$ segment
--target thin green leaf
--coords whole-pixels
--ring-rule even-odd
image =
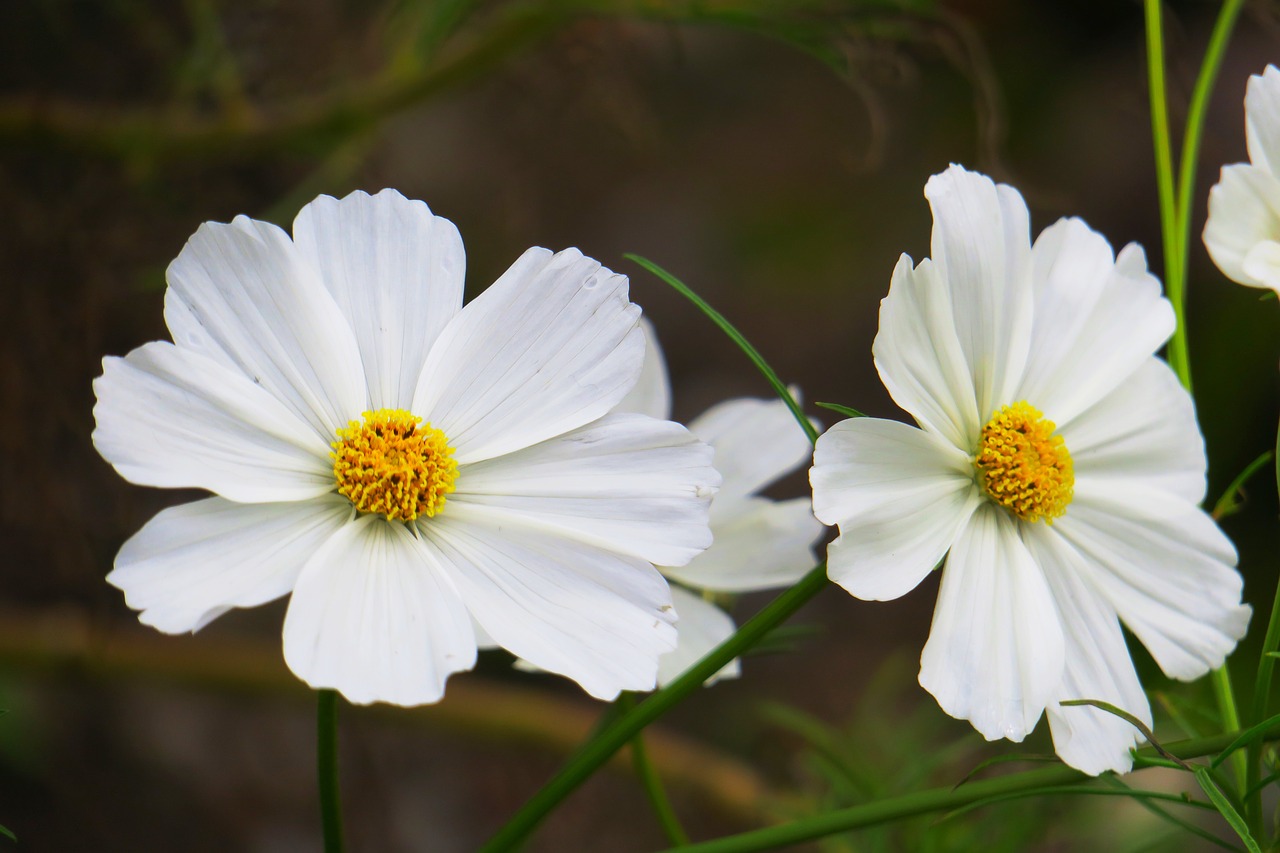
[[[1213,805],[1244,843],[1249,853],[1262,853],[1262,849],[1250,832],[1244,820],[1210,775],[1208,769],[1204,767],[1196,767],[1193,772],[1201,788],[1209,798]]]
[[[15,844],[18,840],[16,835],[10,830],[2,825],[0,825],[0,834],[15,842]]]
[[[1097,708],[1120,718],[1136,728],[1159,754],[1166,759],[1174,762],[1186,770],[1192,769],[1189,765],[1166,750],[1158,741],[1149,727],[1139,719],[1131,714],[1111,704],[1099,700],[1085,699],[1063,701],[1058,704],[1065,706],[1091,706]]]
[[[1241,748],[1261,741],[1263,737],[1280,723],[1280,715],[1275,715],[1247,729],[1225,749],[1211,761],[1210,768],[1216,768],[1233,753]]]
[[[838,404],[832,403],[815,401],[814,405],[818,407],[833,411],[843,415],[849,418],[858,418],[867,417],[864,413],[852,408]]]
[[[1059,760],[1053,755],[1029,753],[1011,753],[996,756],[983,761],[973,768],[959,781],[953,786],[952,791],[956,790],[976,776],[982,771],[990,767],[1007,763],[1018,762],[1047,763],[1055,763]]]
[[[1246,800],[1262,790],[1267,786],[1275,782],[1280,779],[1280,771],[1272,773],[1259,781],[1254,786],[1247,790],[1242,798]]]
[[[633,253],[625,253],[623,257],[639,265],[662,280],[689,300],[726,334],[758,368],[772,387],[777,395],[788,407],[812,443],[817,441],[818,433],[787,388],[763,357],[730,322],[685,284],[657,264]]]
[[[1185,793],[1177,794],[1166,792],[1127,788],[1123,790],[1098,788],[1085,785],[1054,785],[1011,792],[980,799],[948,813],[940,818],[936,823],[942,823],[983,807],[1012,800],[1049,795],[1114,796],[1120,796],[1138,799],[1166,801],[1194,808],[1198,808],[1212,811],[1214,807],[1208,804],[1189,799]],[[1231,804],[1223,799],[1229,809]]]
[[[1244,504],[1244,486],[1249,479],[1275,456],[1271,450],[1263,452],[1241,471],[1224,492],[1215,505],[1211,514],[1214,519],[1220,519],[1228,517],[1240,511]]]

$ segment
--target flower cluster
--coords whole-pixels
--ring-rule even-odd
[[[1223,664],[1249,626],[1234,547],[1204,510],[1206,459],[1192,398],[1157,353],[1175,331],[1175,315],[1138,246],[1113,247],[1080,219],[1064,218],[1031,240],[1029,211],[1017,190],[953,165],[924,187],[934,217],[930,258],[900,258],[883,301],[872,357],[887,391],[915,423],[859,417],[835,423],[812,449],[812,497],[773,501],[758,492],[808,462],[812,447],[782,401],[723,401],[684,427],[671,421],[671,387],[655,331],[628,297],[628,280],[575,251],[530,250],[480,296],[463,306],[464,249],[454,225],[393,191],[317,199],[300,211],[291,233],[247,218],[201,226],[169,268],[164,316],[173,337],[103,361],[93,442],[125,478],[147,486],[204,488],[214,496],[161,512],[123,545],[109,578],[146,623],[170,634],[196,630],[227,611],[290,596],[282,635],[287,665],[310,686],[339,689],[352,702],[428,703],[441,699],[447,677],[474,665],[478,647],[501,646],[530,668],[563,674],[600,699],[666,684],[735,632],[723,596],[792,584],[811,568],[823,523],[839,528],[827,551],[829,578],[860,600],[897,599],[938,571],[941,583],[918,680],[948,714],[967,720],[988,739],[1022,740],[1046,714],[1058,756],[1083,772],[1128,771],[1141,733],[1121,716],[1070,700],[1105,702],[1150,726],[1153,717],[1121,631],[1126,627],[1171,678],[1194,679]],[[1280,70],[1252,78],[1246,101],[1250,164],[1228,166],[1211,194],[1204,243],[1228,278],[1280,292]],[[740,674],[733,660],[715,678]]]

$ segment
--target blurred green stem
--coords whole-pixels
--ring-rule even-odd
[[[1188,350],[1185,306],[1190,233],[1191,203],[1200,138],[1208,103],[1228,39],[1243,0],[1227,0],[1221,10],[1197,80],[1188,113],[1176,193],[1167,103],[1161,1],[1144,0],[1149,86],[1160,214],[1164,251],[1166,292],[1175,312],[1176,328],[1168,344],[1168,362],[1189,394],[1193,389]],[[1224,729],[1240,729],[1240,719],[1229,672],[1225,664],[1210,675]],[[1235,754],[1231,759],[1238,792],[1246,791],[1249,773],[1247,755]]]
[[[331,689],[322,689],[317,692],[317,763],[320,803],[325,853],[340,853],[344,850],[339,788],[337,748],[337,712],[338,702],[337,693]]]
[[[645,746],[643,733],[637,733],[631,742],[631,750],[634,769],[643,787],[655,814],[670,843],[675,846],[685,845],[689,843],[689,837],[681,825],[662,784],[659,774],[650,760]]]
[[[1280,646],[1280,581],[1278,581],[1266,632],[1260,653],[1251,711],[1250,723],[1255,725],[1267,717],[1275,659],[1272,655]],[[1255,838],[1264,838],[1262,802],[1261,768],[1262,744],[1250,744],[1246,751],[1247,776],[1241,795],[1244,799],[1245,819]],[[1280,491],[1280,427],[1277,431],[1276,488]]]
[[[1068,767],[1060,765],[913,793],[898,797],[885,798],[780,825],[729,836],[680,848],[684,853],[746,853],[784,847],[848,831],[900,821],[908,818],[982,805],[1014,798],[1044,794],[1083,793],[1120,796],[1138,794],[1181,801],[1177,795],[1087,788],[1075,783],[1089,783],[1089,777]],[[1170,753],[1185,759],[1214,754],[1227,747],[1242,732],[1230,732],[1207,738],[1182,741],[1164,746]],[[1138,751],[1141,756],[1155,756],[1155,749],[1148,747]],[[1280,738],[1279,732],[1269,738]]]

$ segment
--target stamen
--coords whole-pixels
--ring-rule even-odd
[[[337,429],[339,440],[332,443],[333,468],[338,492],[348,498],[360,512],[381,514],[390,520],[412,521],[421,516],[433,517],[443,509],[448,494],[454,491],[458,470],[445,434],[407,411],[396,409],[380,409],[363,413],[363,422],[351,420],[346,428]]]
[[[1072,460],[1062,437],[1054,434],[1056,425],[1035,408],[1024,401],[999,409],[983,429],[981,443],[974,460],[981,483],[989,497],[1021,520],[1029,522],[1044,520],[1048,523],[1064,514],[1073,497],[1074,478]]]

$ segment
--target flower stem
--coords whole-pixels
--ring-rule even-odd
[[[884,799],[836,810],[789,823],[729,836],[681,848],[682,853],[747,853],[784,847],[852,830],[890,823],[926,814],[951,811],[1024,796],[1088,792],[1103,795],[1124,795],[1130,793],[1159,798],[1159,793],[1082,788],[1080,783],[1091,782],[1088,777],[1062,764],[954,786],[947,786]],[[1182,759],[1218,753],[1242,733],[1229,732],[1221,735],[1164,745],[1165,749]],[[1155,756],[1154,748],[1148,747],[1138,751],[1139,755]],[[1168,796],[1172,800],[1182,801],[1180,797]]]
[[[1280,582],[1278,582],[1265,636],[1260,653],[1251,711],[1250,723],[1256,725],[1267,716],[1275,659],[1272,655],[1280,645]],[[1246,783],[1240,795],[1244,798],[1245,820],[1255,837],[1263,837],[1261,792],[1264,786],[1260,786],[1262,743],[1253,743],[1246,749]],[[1280,428],[1277,432],[1276,483],[1280,491]]]
[[[655,814],[669,841],[674,846],[690,844],[689,837],[683,828],[668,798],[656,769],[649,759],[644,743],[643,733],[638,733],[632,738],[631,747],[634,768],[644,788]]]
[[[699,687],[706,680],[743,652],[756,644],[827,586],[826,565],[823,561],[796,584],[782,593],[732,635],[664,688],[653,694],[582,747],[541,790],[535,793],[481,849],[482,853],[504,853],[514,848],[533,831],[551,810],[639,732]]]
[[[1167,104],[1162,21],[1160,0],[1144,0],[1148,69],[1152,125],[1165,264],[1166,293],[1175,312],[1176,327],[1167,349],[1168,362],[1189,394],[1193,390],[1188,351],[1185,307],[1192,195],[1200,139],[1209,100],[1229,37],[1239,13],[1242,0],[1227,0],[1221,9],[1197,79],[1188,113],[1176,192]],[[1211,673],[1211,681],[1224,728],[1239,729],[1240,720],[1229,672],[1225,665]],[[1238,753],[1231,758],[1239,792],[1247,790],[1247,756]]]
[[[344,849],[339,791],[337,752],[337,693],[331,689],[322,689],[317,692],[317,763],[320,803],[325,853],[341,853]]]

